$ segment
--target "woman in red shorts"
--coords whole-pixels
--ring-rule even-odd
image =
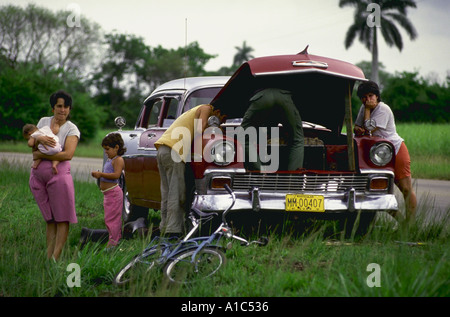
[[[374,119],[376,123],[376,127],[372,134],[386,139],[392,142],[395,148],[396,155],[395,170],[395,182],[401,191],[404,197],[406,208],[406,214],[407,220],[414,220],[417,203],[415,192],[412,187],[410,164],[410,158],[408,150],[402,138],[397,134],[396,129],[394,116],[389,106],[380,101],[380,91],[378,85],[373,81],[364,82],[359,85],[357,93],[363,104],[361,107],[355,122],[355,135],[361,135],[365,133],[364,122],[370,119]]]

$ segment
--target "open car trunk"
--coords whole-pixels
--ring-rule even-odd
[[[220,109],[222,113],[227,115],[227,119],[242,118],[249,105],[249,99],[258,91],[265,88],[278,88],[291,91],[293,101],[297,108],[304,123],[305,151],[304,168],[314,170],[336,170],[355,171],[355,147],[351,132],[346,135],[342,133],[343,127],[352,132],[351,93],[356,80],[365,80],[364,76],[359,68],[343,62],[316,56],[311,56],[306,53],[301,54],[277,57],[276,62],[286,65],[285,69],[278,67],[276,73],[270,70],[276,67],[264,58],[265,64],[260,63],[258,58],[243,64],[212,102],[214,107]],[[285,160],[287,149],[280,146],[280,170],[285,170]],[[342,166],[342,156],[344,150],[346,158],[347,167]],[[345,73],[336,65],[345,64]],[[303,66],[293,66],[297,63]],[[308,62],[302,65],[301,61]],[[332,157],[338,155],[339,159]],[[335,165],[339,162],[339,166]]]

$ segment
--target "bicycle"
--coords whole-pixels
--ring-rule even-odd
[[[242,245],[247,246],[251,244],[257,244],[263,246],[268,243],[268,238],[262,237],[257,241],[249,241],[241,237],[234,235],[226,220],[227,213],[231,210],[235,203],[236,199],[234,193],[228,185],[224,185],[225,189],[231,196],[232,201],[230,205],[222,214],[222,221],[214,232],[209,236],[193,237],[198,231],[200,227],[218,215],[217,213],[206,214],[192,206],[188,217],[192,224],[192,228],[183,240],[174,242],[172,238],[155,237],[146,248],[124,267],[119,272],[115,277],[113,282],[117,285],[122,285],[128,283],[132,277],[132,272],[138,271],[138,267],[143,267],[142,274],[146,274],[156,266],[163,268],[164,275],[170,282],[179,283],[191,283],[211,276],[217,272],[226,262],[225,249],[221,243],[222,238],[238,240]]]

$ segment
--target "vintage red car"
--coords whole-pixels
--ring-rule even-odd
[[[130,221],[142,216],[146,217],[149,208],[160,209],[160,185],[154,143],[174,120],[185,111],[200,104],[210,103],[228,117],[226,121],[214,129],[207,130],[202,141],[203,156],[193,157],[187,169],[191,175],[187,178],[190,198],[195,189],[195,207],[205,212],[223,211],[229,203],[229,197],[223,187],[227,183],[235,192],[236,202],[232,210],[238,220],[239,213],[257,217],[261,215],[315,217],[349,219],[352,224],[359,214],[362,222],[369,223],[378,211],[394,212],[399,208],[394,193],[394,172],[395,153],[390,142],[371,135],[357,137],[352,134],[351,93],[356,82],[366,80],[362,71],[350,63],[310,54],[305,50],[298,54],[255,58],[243,64],[231,78],[223,77],[186,78],[172,81],[159,87],[145,100],[133,131],[120,131],[126,144],[124,180],[125,206],[125,220]],[[245,168],[241,140],[235,136],[251,98],[256,91],[268,87],[279,87],[293,92],[296,97],[296,104],[302,119],[304,136],[304,159],[303,168],[293,171],[283,167],[286,149],[282,142],[264,143],[277,149],[279,163],[275,170],[251,171]],[[283,125],[277,125],[282,135]]]

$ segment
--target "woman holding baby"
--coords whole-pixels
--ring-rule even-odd
[[[63,91],[58,91],[50,96],[50,104],[53,112],[53,116],[41,118],[37,125],[39,129],[45,126],[49,126],[53,133],[58,136],[62,149],[63,150],[53,155],[47,155],[38,150],[33,151],[33,160],[42,160],[36,167],[31,169],[31,173],[29,183],[31,191],[46,222],[47,259],[58,260],[68,237],[70,223],[76,223],[77,219],[75,209],[75,196],[72,176],[70,172],[70,161],[74,155],[80,136],[80,132],[76,125],[69,121],[69,117],[72,107],[72,99],[70,95]],[[49,136],[42,135],[36,137],[36,141],[46,147],[54,147],[57,145],[55,139]],[[52,168],[52,161],[58,161],[56,174]]]

